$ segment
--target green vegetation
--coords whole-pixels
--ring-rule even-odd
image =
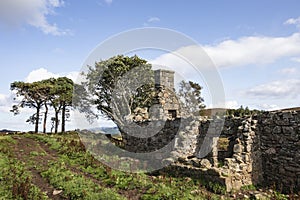
[[[201,110],[205,109],[204,100],[201,96],[201,93],[202,87],[197,83],[191,81],[187,82],[185,81],[181,81],[179,85],[178,97],[180,98],[181,105],[181,109],[183,109],[186,115],[190,114],[197,115],[201,114]]]
[[[35,109],[35,113],[29,117],[27,121],[35,125],[35,133],[38,132],[42,109],[44,108],[43,131],[45,134],[49,107],[53,108],[55,112],[55,116],[51,118],[53,122],[53,126],[51,130],[54,128],[56,133],[58,132],[59,118],[59,114],[61,111],[61,132],[65,132],[65,122],[68,116],[69,116],[68,109],[72,104],[73,92],[73,88],[74,84],[72,80],[66,77],[60,77],[56,79],[52,78],[48,79],[31,83],[27,83],[20,81],[16,81],[11,84],[11,90],[16,92],[16,96],[22,98],[19,103],[13,106],[11,111],[15,114],[19,114],[21,108],[27,107]]]
[[[86,78],[86,82],[83,83],[81,90],[75,90],[77,96],[82,97],[75,102],[79,110],[87,114],[87,117],[91,118],[95,117],[95,113],[91,111],[89,105],[93,105],[96,106],[103,116],[114,121],[117,125],[121,125],[123,122],[123,117],[129,114],[137,107],[150,107],[152,104],[154,88],[154,75],[151,69],[151,64],[148,64],[147,61],[142,59],[137,56],[127,57],[129,56],[118,55],[102,61],[96,62],[94,66],[89,66],[88,74],[84,74]]]
[[[255,110],[250,110],[246,105],[245,109],[243,106],[239,106],[241,107],[237,109],[227,109],[226,111],[226,115],[229,116],[240,117],[247,116],[255,114],[258,114],[264,111],[253,109]]]
[[[160,174],[156,175],[141,173],[135,174],[114,170],[96,160],[86,150],[76,133],[69,132],[64,134],[47,135],[35,134],[28,134],[9,136],[0,136],[0,196],[4,199],[48,199],[53,197],[52,191],[59,191],[58,197],[68,199],[129,199],[133,198],[145,200],[178,199],[188,200],[199,199],[233,199],[232,194],[228,194],[223,186],[217,183],[207,182],[202,178],[195,179],[188,177],[177,177],[171,174]],[[273,190],[269,195],[270,199],[287,199],[287,196]],[[252,185],[242,187],[241,192],[247,194],[251,191],[256,191],[256,187]],[[34,176],[40,175],[41,180],[37,181]],[[243,199],[242,195],[236,199]],[[42,188],[51,188],[46,191]]]
[[[24,163],[16,160],[12,155],[11,148],[10,150],[9,146],[15,144],[15,141],[9,136],[3,137],[5,136],[0,136],[0,195],[1,199],[48,199],[46,195],[36,186],[32,182],[32,176],[27,170]]]
[[[77,174],[67,169],[66,165],[63,162],[59,164],[55,163],[50,163],[50,167],[42,173],[42,176],[48,179],[51,184],[57,188],[64,191],[64,196],[71,199],[107,199],[109,196],[109,199],[124,199],[117,192],[112,189],[108,188],[102,188],[98,185],[92,181],[87,179],[82,175]]]

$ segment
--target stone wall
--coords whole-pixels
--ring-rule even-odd
[[[277,189],[288,193],[291,192],[300,191],[300,111],[291,111],[287,112],[266,112],[259,116],[258,120],[260,141],[261,157],[264,184],[268,186],[276,186]]]
[[[135,123],[126,127],[128,129],[121,131],[124,144],[125,144],[125,149],[131,152],[139,153],[146,152],[152,152],[156,150],[160,149],[172,142],[174,143],[175,137],[180,127],[180,123],[181,119],[179,117],[178,119],[172,120],[163,121],[159,120]],[[174,145],[173,143],[172,147],[173,149]]]
[[[209,181],[218,183],[224,185],[228,191],[239,190],[242,186],[256,184],[272,187],[275,185],[277,190],[287,193],[300,191],[300,111],[291,111],[287,112],[265,112],[259,115],[237,118],[228,117],[224,121],[220,119],[205,119],[201,118],[197,119],[191,118],[186,119],[180,118],[164,122],[163,128],[154,136],[147,138],[147,132],[144,138],[135,138],[131,136],[124,136],[123,138],[127,149],[133,152],[138,152],[153,151],[162,147],[171,142],[171,149],[168,150],[178,159],[170,166],[162,170],[167,170],[171,173],[181,174],[185,176],[191,176],[196,178],[203,177]],[[227,141],[227,147],[220,149],[219,142],[221,139]]]
[[[197,158],[192,158],[192,160],[186,159],[185,163],[194,165],[192,167],[197,167],[203,171],[203,175],[209,181],[223,183],[227,190],[228,191],[240,189],[243,185],[259,184],[262,179],[260,175],[262,171],[260,159],[259,138],[256,134],[258,119],[250,117],[248,118],[226,118],[225,121],[215,119],[213,120],[206,120],[202,121],[199,127],[199,133],[197,139],[197,145],[194,154]],[[218,141],[220,138],[228,140],[226,152],[218,150]],[[210,172],[208,177],[206,171]],[[222,153],[222,157],[218,155]]]

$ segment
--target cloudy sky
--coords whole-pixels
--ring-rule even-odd
[[[263,0],[241,1],[237,0],[221,1],[203,1],[193,0],[189,1],[171,0],[162,1],[158,0],[145,1],[133,0],[124,1],[120,0],[90,0],[86,1],[78,0],[0,0],[0,58],[1,72],[0,99],[0,128],[32,130],[32,126],[25,123],[24,117],[29,116],[30,110],[23,110],[23,115],[15,116],[8,111],[13,103],[9,88],[11,82],[18,80],[31,82],[45,78],[61,76],[67,76],[74,79],[92,50],[100,43],[118,33],[137,28],[156,27],[171,29],[186,35],[196,41],[198,45],[183,46],[171,52],[141,53],[140,56],[155,63],[167,66],[177,71],[184,71],[186,66],[171,55],[183,52],[190,54],[192,59],[197,60],[197,56],[193,57],[193,53],[199,48],[203,49],[211,59],[217,68],[223,83],[226,99],[226,106],[232,108],[242,105],[252,108],[268,110],[291,107],[300,106],[300,4],[299,0],[275,1]],[[76,124],[70,122],[68,128],[75,128]],[[203,90],[204,98],[210,92]]]

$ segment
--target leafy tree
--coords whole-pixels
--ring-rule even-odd
[[[47,118],[50,106],[54,109],[55,115],[55,132],[58,133],[59,117],[59,113],[62,112],[62,128],[62,132],[66,131],[65,130],[65,122],[68,115],[69,108],[72,104],[73,85],[74,85],[72,80],[66,77],[61,77],[56,79],[52,78],[44,80],[31,83],[27,83],[19,81],[13,82],[11,85],[11,90],[16,92],[16,97],[22,97],[21,101],[17,105],[13,105],[13,107],[11,111],[15,114],[19,114],[21,108],[27,107],[36,109],[36,112],[25,122],[29,122],[35,124],[35,132],[38,132],[40,116],[43,107],[45,108],[43,124],[43,131],[45,134],[46,130]]]
[[[260,113],[264,111],[253,109],[255,110],[250,110],[247,105],[245,108],[241,105],[238,109],[227,109],[226,114],[228,116],[241,117],[255,114],[259,114]]]
[[[49,83],[50,87],[48,98],[51,103],[52,108],[53,107],[55,115],[54,119],[55,119],[54,129],[56,134],[58,132],[58,128],[60,120],[59,119],[59,114],[61,111],[61,131],[65,133],[65,124],[68,107],[72,106],[73,85],[74,85],[73,81],[70,79],[66,77],[60,77],[56,79],[52,78],[47,80],[44,80]]]
[[[47,90],[47,86],[38,82],[29,83],[25,83],[20,81],[16,81],[11,84],[11,90],[16,92],[16,96],[19,97],[23,97],[18,105],[13,105],[13,109],[10,111],[15,114],[19,114],[19,108],[30,107],[28,108],[33,108],[37,109],[35,114],[31,116],[29,120],[26,121],[31,122],[35,121],[34,122],[35,126],[35,133],[39,132],[38,131],[39,126],[40,112],[43,105],[45,101],[46,97]]]
[[[49,95],[51,87],[51,82],[48,81],[49,79],[45,80],[44,80],[37,82],[40,83],[42,85],[43,85],[44,90],[43,91],[43,97],[44,103],[43,103],[45,110],[44,114],[43,127],[43,133],[46,133],[46,128],[47,120],[49,109],[50,103],[49,105],[49,100],[50,96]]]
[[[183,81],[180,82],[179,87],[178,96],[181,101],[181,108],[184,115],[199,115],[201,110],[205,108],[204,101],[204,100],[201,96],[201,92],[202,88],[199,84],[191,81],[187,82],[183,80]]]
[[[66,77],[61,77],[57,79],[57,81],[56,86],[58,87],[59,95],[59,99],[61,106],[62,112],[61,117],[61,132],[65,132],[65,124],[67,117],[68,119],[68,115],[69,109],[67,108],[72,106],[73,88],[73,86],[74,84],[72,80]]]
[[[151,105],[151,98],[148,98],[153,94],[154,82],[153,72],[151,69],[151,65],[147,63],[147,61],[142,59],[137,56],[130,57],[121,55],[119,55],[108,59],[96,62],[94,67],[89,66],[89,70],[85,75],[87,81],[83,83],[83,87],[86,89],[86,93],[82,93],[85,95],[88,94],[88,98],[82,97],[83,101],[96,107],[104,117],[112,120],[119,126],[121,126],[127,118],[136,107],[143,107]],[[85,105],[85,107],[81,107],[81,111],[87,111],[89,114],[94,116],[91,108]],[[76,105],[83,104],[79,102],[75,102]],[[76,90],[76,92],[79,97],[80,95]]]

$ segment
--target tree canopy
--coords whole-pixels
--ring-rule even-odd
[[[88,94],[90,100],[89,103],[97,108],[103,116],[113,121],[118,125],[122,124],[126,118],[126,116],[129,116],[134,109],[139,106],[143,107],[151,105],[151,98],[149,98],[152,94],[154,83],[153,71],[151,69],[151,65],[147,63],[147,61],[142,59],[137,56],[128,57],[128,56],[119,55],[108,59],[97,62],[93,67],[89,66],[88,72],[83,76],[86,76],[86,80],[83,84],[87,92],[82,95],[82,99],[86,102],[88,102],[86,95]],[[92,113],[88,107],[81,109]],[[86,104],[81,104],[82,106],[86,106]]]
[[[88,113],[87,116],[97,116],[91,107],[93,107],[101,113],[105,117],[113,121],[120,128],[124,124],[131,121],[131,114],[137,107],[144,108],[150,108],[154,103],[157,93],[154,82],[154,73],[151,65],[147,61],[136,56],[129,57],[122,55],[118,55],[102,61],[96,62],[94,66],[88,66],[88,70],[83,74],[84,80],[80,88],[76,89],[75,92],[77,97],[82,96],[82,98],[80,98],[73,103],[77,105],[82,112]],[[186,82],[182,81],[178,95],[179,95],[183,101],[183,106],[187,113],[199,112],[200,109],[204,108],[203,99],[201,96],[201,91],[202,87],[198,84],[194,82]]]
[[[194,115],[198,116],[199,115],[201,110],[205,108],[204,101],[204,100],[201,95],[201,92],[202,88],[198,83],[190,81],[186,82],[187,81],[181,81],[179,85],[179,88],[178,95],[180,99],[181,104],[181,108],[184,115]]]
[[[44,80],[31,83],[27,83],[20,81],[18,81],[11,83],[11,90],[15,92],[17,97],[22,97],[19,103],[13,106],[11,111],[15,114],[19,114],[21,108],[27,107],[30,108],[35,108],[35,113],[26,121],[35,124],[35,128],[34,132],[38,132],[41,115],[41,112],[44,111],[43,132],[46,132],[47,114],[48,116],[49,107],[54,109],[55,113],[55,132],[59,131],[58,130],[59,118],[59,114],[61,111],[62,121],[62,127],[61,128],[63,133],[65,130],[65,123],[67,115],[68,109],[72,104],[73,88],[74,84],[72,80],[66,77],[61,77],[56,79],[52,78]]]

